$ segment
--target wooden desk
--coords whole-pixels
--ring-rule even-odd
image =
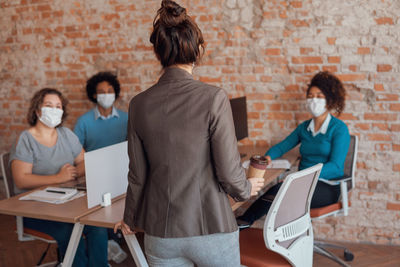
[[[116,223],[122,220],[124,212],[125,202],[125,197],[114,202],[109,207],[104,207],[89,214],[80,218],[79,217],[79,222],[84,225],[88,225],[109,228],[113,229]],[[140,267],[143,266],[148,267],[147,261],[144,255],[135,235],[124,235],[124,236],[136,265]]]
[[[268,148],[267,146],[239,146],[239,152],[246,155],[242,159],[242,161],[249,160],[252,155],[264,155]],[[267,169],[264,175],[264,189],[271,185],[275,181],[277,181],[277,179],[286,169]],[[287,159],[291,165],[295,165],[299,158],[299,153],[297,147],[284,155],[282,158]],[[229,200],[233,211],[237,210],[237,209],[249,201],[239,202],[235,202],[229,195]],[[254,199],[258,197],[251,198]]]
[[[112,205],[107,207],[102,208],[84,216],[79,218],[79,223],[86,225],[96,226],[109,228],[113,228],[116,223],[122,220],[125,206],[125,198],[119,200],[113,201]],[[148,266],[146,259],[137,240],[135,235],[124,235],[131,253],[137,266]],[[246,153],[246,156],[242,159],[243,161],[250,158],[254,154],[263,154],[267,151],[267,147],[244,146],[239,148],[240,153]],[[265,184],[266,186],[278,177],[284,170],[282,169],[268,169],[265,174]],[[287,154],[284,158],[288,159],[291,164],[295,163],[298,157],[298,151],[294,151]],[[232,210],[234,210],[241,206],[245,202],[236,202],[231,199]]]
[[[9,215],[18,216],[62,222],[69,223],[73,223],[74,225],[66,253],[62,265],[64,267],[71,267],[79,242],[83,229],[83,225],[78,222],[78,218],[95,211],[101,208],[100,206],[94,207],[90,209],[87,208],[87,197],[85,196],[78,198],[63,204],[53,204],[35,201],[23,201],[19,200],[20,197],[33,191],[31,191],[0,201],[0,213]]]

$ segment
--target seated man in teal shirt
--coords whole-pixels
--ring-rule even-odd
[[[79,118],[75,126],[74,131],[78,137],[85,151],[90,151],[125,141],[127,134],[127,124],[128,116],[126,112],[116,109],[113,105],[115,100],[118,99],[120,91],[120,85],[116,76],[109,72],[100,72],[92,77],[87,81],[86,90],[89,100],[96,104],[94,108],[83,115]]]
[[[74,131],[83,147],[85,151],[90,151],[94,150],[126,141],[127,135],[127,126],[128,114],[122,110],[116,109],[113,105],[115,100],[118,99],[120,92],[120,84],[116,76],[109,72],[100,72],[88,79],[86,86],[86,90],[89,100],[97,105],[91,110],[79,117],[74,129]],[[108,244],[109,248],[109,259],[119,262],[126,258],[126,253],[122,251],[118,244],[111,239]],[[109,237],[118,241],[121,239],[110,230],[108,232]],[[113,252],[117,249],[119,250],[119,254]],[[122,255],[118,259],[116,255]]]
[[[333,75],[327,72],[320,72],[313,77],[307,91],[307,99],[306,105],[313,118],[302,123],[287,137],[281,142],[270,148],[265,155],[269,163],[274,159],[280,157],[300,143],[300,151],[301,157],[299,170],[307,168],[319,163],[323,163],[323,167],[320,174],[320,179],[317,184],[314,193],[311,204],[311,208],[316,208],[326,206],[337,202],[340,194],[340,185],[330,185],[324,181],[343,176],[345,158],[350,144],[350,137],[348,129],[345,123],[330,114],[330,111],[334,111],[339,116],[343,110],[345,103],[345,90],[339,79]],[[267,213],[282,183],[279,183],[270,189],[251,206],[244,214],[237,219],[238,224],[241,229],[249,227],[255,221]]]

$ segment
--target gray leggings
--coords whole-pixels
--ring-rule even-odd
[[[176,267],[180,266],[184,267],[189,266],[194,266],[194,264],[199,267],[207,266],[214,267],[224,267],[222,266],[236,267],[240,267],[239,233],[240,232],[236,231],[231,233],[220,233],[208,235],[182,238],[161,238],[145,234],[144,241],[146,254],[149,266],[161,266]]]

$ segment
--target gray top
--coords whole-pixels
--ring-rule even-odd
[[[10,156],[10,164],[14,159],[33,164],[32,174],[43,175],[53,175],[58,173],[61,167],[67,163],[74,165],[74,159],[78,156],[82,149],[82,147],[77,137],[70,129],[63,127],[56,128],[58,136],[56,144],[52,147],[48,147],[39,143],[27,130],[23,131],[20,136],[17,143],[13,147]],[[22,191],[16,188],[18,193]]]

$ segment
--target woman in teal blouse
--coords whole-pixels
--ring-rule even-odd
[[[322,180],[329,180],[343,176],[344,162],[349,147],[350,137],[346,124],[337,118],[331,115],[332,111],[339,115],[342,113],[345,105],[345,90],[339,79],[329,72],[320,72],[313,77],[308,87],[306,97],[306,105],[313,118],[302,123],[288,136],[282,141],[269,149],[265,155],[269,162],[274,159],[280,157],[300,143],[300,150],[301,158],[299,166],[299,171],[319,163],[323,163],[323,167],[320,174],[320,179],[317,184],[311,204],[311,208],[316,208],[326,206],[337,202],[340,194],[340,190],[339,185],[329,185]],[[243,228],[250,226],[253,222],[267,213],[281,185],[280,183],[270,189],[251,206],[242,216],[238,217],[238,225]]]

